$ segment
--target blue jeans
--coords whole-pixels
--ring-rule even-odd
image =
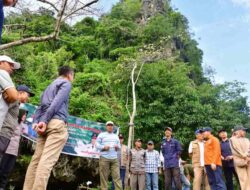
[[[227,189],[222,176],[222,167],[217,165],[215,172],[214,169],[213,171],[210,165],[207,165],[205,166],[208,179],[211,190],[227,190]]]
[[[160,189],[158,187],[158,173],[146,173],[146,190],[156,190]]]
[[[126,173],[126,168],[120,168],[120,177],[122,182],[122,186],[123,190],[124,190],[125,186],[125,182],[124,184]],[[114,184],[112,179],[112,181],[111,190],[115,190]]]
[[[191,186],[190,182],[187,178],[182,172],[180,175],[182,187],[182,190],[190,190],[190,186]],[[172,190],[176,190],[175,184],[173,179],[172,181]]]
[[[185,175],[183,174],[181,174],[182,189],[183,190],[190,190],[190,187],[191,185],[189,181]]]

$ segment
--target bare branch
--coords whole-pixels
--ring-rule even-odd
[[[55,8],[53,9],[57,12],[59,12],[59,11],[55,5],[53,5],[55,4],[46,0],[37,0],[43,3],[49,4],[52,8]]]
[[[6,44],[0,45],[0,50],[8,49],[9,48],[20,45],[26,44],[32,42],[38,42],[47,41],[53,39],[58,39],[59,37],[61,26],[64,21],[68,18],[75,14],[80,14],[80,11],[88,11],[92,14],[91,9],[85,9],[92,5],[98,2],[100,0],[92,0],[88,3],[84,4],[79,0],[77,0],[73,3],[67,0],[59,0],[55,2],[54,3],[49,0],[37,0],[37,1],[50,5],[57,13],[54,30],[52,33],[45,36],[34,37],[30,37],[12,42]],[[71,10],[71,12],[67,13],[67,10]],[[82,3],[79,5],[77,4]],[[60,2],[60,7],[59,5]]]
[[[57,16],[55,29],[54,34],[56,38],[59,36],[61,24],[63,15],[66,8],[67,2],[67,0],[63,0],[61,6],[60,10]]]
[[[73,15],[79,11],[82,10],[87,7],[91,6],[91,5],[96,3],[100,0],[92,0],[92,1],[86,4],[85,4],[77,9],[76,9],[65,16],[63,20],[64,21],[69,17]]]
[[[145,63],[144,61],[141,65],[140,69],[137,75],[137,77],[135,81],[136,84],[138,80],[141,73],[143,67]]]
[[[55,39],[55,35],[54,34],[50,34],[52,35],[49,35],[41,37],[31,37],[16,41],[1,45],[0,46],[0,50],[2,50],[10,48],[16,46],[22,45],[33,42],[38,42],[47,41],[53,39]]]

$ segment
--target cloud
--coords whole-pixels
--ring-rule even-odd
[[[250,0],[230,0],[235,4],[241,6],[243,6],[247,8],[250,8]]]

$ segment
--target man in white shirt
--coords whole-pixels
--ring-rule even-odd
[[[199,190],[204,189],[204,185],[205,186],[205,190],[210,190],[210,189],[207,176],[205,171],[204,164],[204,144],[202,132],[204,132],[200,129],[199,129],[195,131],[196,139],[197,140],[192,141],[189,146],[189,154],[192,159],[193,169],[194,169],[194,173],[193,190]],[[202,186],[202,182],[204,183],[203,187],[200,186]]]
[[[20,64],[14,61],[9,57],[4,55],[0,55],[0,131],[3,124],[3,122],[8,111],[9,104],[14,102],[17,101],[18,97],[18,93],[10,76],[13,72],[15,69],[19,69],[20,68]]]

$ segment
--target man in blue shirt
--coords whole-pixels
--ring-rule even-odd
[[[66,126],[68,114],[69,95],[71,90],[71,81],[73,81],[74,75],[74,70],[67,66],[63,66],[59,68],[59,77],[50,84],[46,89],[41,97],[41,102],[39,106],[36,111],[33,122],[33,128],[37,131],[38,135],[36,149],[29,166],[26,175],[23,190],[41,189],[45,190],[46,189],[50,174],[53,167],[57,161],[64,146],[68,138],[68,134]]]
[[[122,185],[120,177],[120,171],[118,157],[117,151],[121,149],[120,141],[117,135],[113,133],[114,125],[113,121],[108,121],[106,124],[106,132],[103,132],[99,134],[96,140],[96,147],[100,152],[99,168],[100,172],[100,176],[101,190],[108,190],[108,180],[110,172],[111,170],[111,173],[114,184],[116,190],[120,190],[122,189]]]
[[[162,143],[161,146],[161,151],[164,158],[164,165],[165,185],[165,190],[167,190],[171,189],[171,184],[173,179],[177,190],[181,190],[182,188],[180,174],[179,160],[181,152],[182,151],[180,142],[173,138],[172,137],[172,129],[169,127],[168,126],[165,130],[165,138]]]
[[[227,190],[234,190],[233,179],[233,174],[236,178],[238,182],[238,176],[235,170],[234,166],[233,157],[230,145],[230,143],[227,137],[227,133],[225,129],[221,129],[218,133],[221,140],[220,144],[221,146],[222,164],[224,174],[226,181]]]

